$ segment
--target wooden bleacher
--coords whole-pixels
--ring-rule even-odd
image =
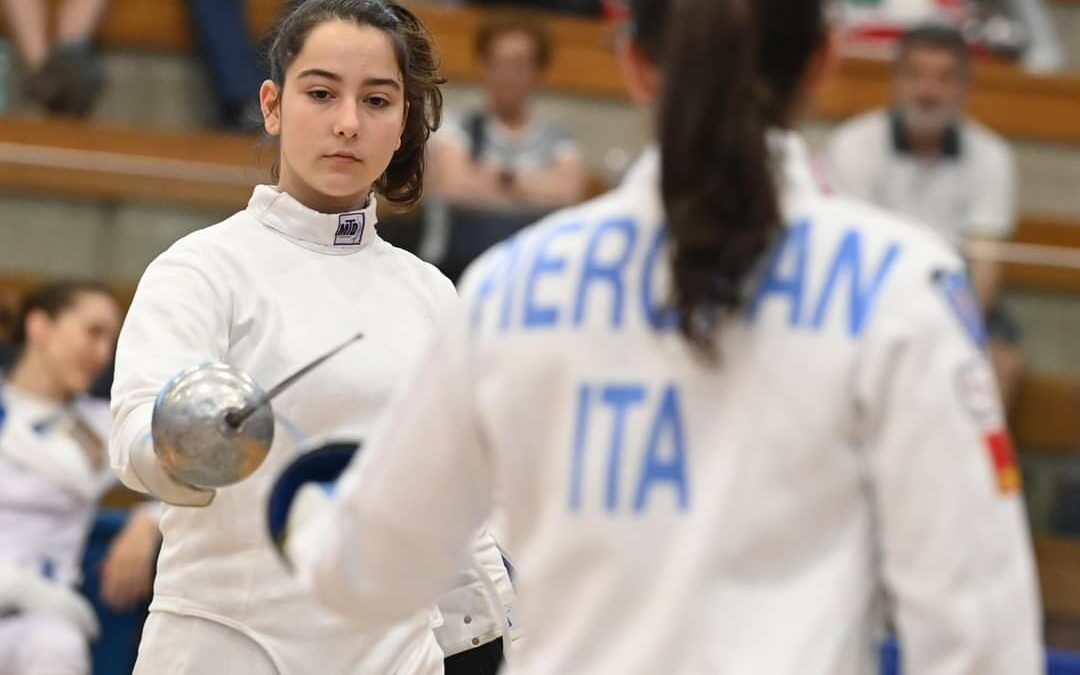
[[[141,130],[60,119],[23,119],[15,117],[0,117],[0,191],[86,197],[109,201],[145,201],[233,211],[246,204],[254,183],[267,180],[274,153],[254,137],[204,132],[173,133]]]
[[[273,157],[271,146],[254,137],[206,132],[157,132],[74,121],[0,117],[0,193],[59,195],[97,199],[102,201],[169,203],[187,207],[209,208],[224,212],[242,209],[254,184],[267,181]],[[1080,294],[1080,270],[1009,264],[1005,270],[1007,286],[1015,289]],[[1080,222],[1063,218],[1030,217],[1023,220],[1014,239],[1018,242],[1080,249]]]
[[[973,116],[1006,135],[1016,139],[1080,145],[1080,74],[1036,76],[1010,66],[988,63],[980,65],[971,106]],[[551,89],[572,94],[621,98],[625,96],[612,54],[613,28],[600,21],[552,16],[550,20],[559,46],[547,82]],[[191,36],[183,0],[113,0],[99,35],[106,48],[146,50],[160,52],[185,52],[191,50]],[[828,120],[840,120],[889,102],[891,79],[890,66],[878,60],[844,59],[832,81],[817,100],[816,113]],[[472,35],[484,12],[471,8],[436,6],[414,1],[411,5],[440,42],[445,73],[454,81],[475,81],[480,73],[472,55]],[[262,36],[273,25],[280,0],[248,0],[252,36]]]

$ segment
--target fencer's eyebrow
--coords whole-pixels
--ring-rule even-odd
[[[312,69],[307,69],[298,74],[297,78],[300,79],[307,77],[320,77],[339,82],[343,81],[342,76],[336,73],[322,69],[316,68],[310,68]]]
[[[337,82],[343,82],[344,78],[340,75],[331,71],[318,68],[311,68],[303,71],[297,76],[299,80],[306,77],[322,77]],[[396,89],[400,91],[402,87],[400,83],[395,79],[391,78],[382,78],[374,77],[363,80],[363,85],[367,87],[386,86]]]
[[[364,85],[369,87],[386,86],[393,88],[400,91],[401,89],[401,84],[396,79],[390,78],[369,78],[364,80]]]

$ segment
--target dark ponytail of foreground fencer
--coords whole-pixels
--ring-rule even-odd
[[[673,297],[683,335],[703,353],[713,357],[718,324],[743,304],[745,281],[782,227],[778,177],[768,138],[769,128],[788,126],[798,105],[805,72],[826,34],[823,0],[632,0],[637,45],[662,68],[662,90],[658,104],[658,134],[662,157],[662,191],[671,243]]]

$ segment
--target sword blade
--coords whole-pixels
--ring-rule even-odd
[[[225,417],[226,422],[233,428],[238,428],[259,408],[275,398],[313,370],[342,351],[353,343],[363,339],[363,333],[357,333],[339,345],[302,367],[270,389],[258,400],[240,409],[229,411]]]

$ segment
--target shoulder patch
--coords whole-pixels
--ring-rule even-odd
[[[1004,412],[991,366],[985,359],[980,357],[963,364],[956,373],[956,392],[961,404],[971,415],[990,458],[997,489],[1002,494],[1008,496],[1018,493],[1022,486],[1021,470],[1016,457],[1011,436],[1008,431]]]
[[[932,280],[943,296],[948,306],[966,332],[980,350],[985,350],[988,343],[988,338],[982,311],[968,280],[966,273],[961,271],[939,269],[933,273]]]

